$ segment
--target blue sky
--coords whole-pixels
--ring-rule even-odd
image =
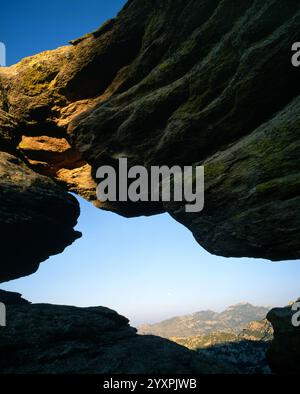
[[[294,261],[275,263],[257,259],[228,259],[210,255],[195,242],[190,232],[166,214],[148,218],[125,219],[114,214],[98,210],[80,198],[81,212],[77,228],[83,232],[83,237],[66,250],[62,255],[52,257],[41,265],[39,271],[34,275],[1,285],[3,289],[20,292],[30,301],[83,306],[92,306],[101,305],[109,307],[130,318],[133,325],[138,325],[145,322],[153,322],[176,315],[194,312],[203,309],[211,309],[220,310],[231,304],[246,301],[259,305],[280,306],[299,297],[300,261]],[[54,0],[50,2],[31,0],[24,2],[11,0],[2,5],[2,19],[0,29],[0,40],[6,44],[8,64],[12,64],[26,56],[67,44],[69,40],[80,36],[99,27],[103,22],[117,13],[125,2],[118,0]]]
[[[126,0],[53,0],[49,1],[31,0],[9,0],[1,3],[1,11],[0,40],[7,45],[7,63],[12,64],[27,56],[38,53],[44,50],[54,49],[60,46],[67,45],[70,40],[82,36],[88,32],[96,30],[102,23],[116,15],[126,2]]]

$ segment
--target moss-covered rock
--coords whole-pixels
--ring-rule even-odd
[[[23,60],[15,66],[0,69],[0,101],[1,119],[10,124],[2,133],[6,152],[8,139],[13,153],[34,166],[35,171],[53,178],[70,191],[75,192],[95,203],[95,174],[98,166],[108,164],[115,165],[118,157],[129,157],[129,165],[189,165],[204,164],[206,173],[205,210],[197,214],[186,214],[183,204],[139,203],[96,203],[101,208],[108,209],[126,216],[149,215],[166,211],[192,231],[197,241],[212,253],[225,256],[262,257],[273,260],[295,259],[300,257],[299,190],[299,69],[291,65],[291,43],[298,40],[300,20],[300,5],[298,1],[269,0],[262,2],[251,0],[236,2],[229,0],[175,0],[169,1],[131,0],[117,16],[94,32],[74,41],[71,45],[45,52]],[[68,147],[64,152],[57,152],[48,145],[35,153],[33,144],[25,149],[20,140],[25,138],[52,141],[64,141]]]

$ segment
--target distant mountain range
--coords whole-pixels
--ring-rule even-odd
[[[240,303],[229,307],[224,311],[220,313],[209,310],[197,312],[190,315],[180,316],[165,320],[159,323],[142,325],[138,330],[139,334],[144,335],[157,335],[165,338],[180,337],[190,337],[217,332],[239,334],[250,323],[254,321],[260,321],[265,318],[270,308],[266,307],[254,306],[249,303]]]
[[[219,313],[212,311],[201,311],[190,315],[175,317],[156,324],[148,325],[144,325],[139,328],[139,334],[151,334],[167,338],[179,344],[197,352],[202,357],[208,357],[216,362],[221,362],[236,373],[249,374],[267,374],[271,373],[266,357],[267,350],[273,337],[273,330],[271,325],[265,318],[270,308],[254,306],[248,303],[242,303],[231,306],[224,311]]]

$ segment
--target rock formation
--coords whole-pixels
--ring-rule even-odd
[[[77,374],[107,374],[126,373],[130,374],[143,373],[151,374],[198,373],[228,373],[234,371],[230,368],[207,357],[199,357],[196,353],[165,339],[152,336],[138,336],[135,329],[129,326],[127,319],[104,307],[84,308],[39,304],[29,305],[11,305],[7,307],[7,327],[0,327],[0,373],[5,374]]]
[[[107,22],[96,31],[74,40],[69,45],[24,59],[16,65],[0,69],[0,222],[1,248],[0,283],[35,272],[42,261],[62,251],[81,235],[74,229],[79,213],[78,202],[67,192],[74,192],[103,209],[107,209],[128,217],[166,212],[190,229],[199,243],[211,253],[230,257],[261,257],[276,261],[300,258],[300,158],[299,153],[300,89],[299,69],[291,65],[291,45],[299,40],[300,4],[298,0],[248,0],[237,2],[230,0],[130,0],[117,17]],[[129,158],[129,165],[205,165],[205,207],[202,213],[185,213],[184,203],[102,203],[96,200],[96,171],[100,165],[115,165],[120,157]],[[44,308],[45,316],[54,310],[49,306],[18,306],[11,310],[21,317],[26,308],[31,308],[32,318]],[[32,350],[29,342],[20,355],[12,355],[11,364],[23,371],[21,365]],[[69,343],[56,343],[58,353],[81,358]],[[55,351],[47,362],[57,371],[67,371],[68,364],[56,360]],[[48,336],[43,343],[40,332],[35,332],[37,349],[47,348]],[[8,332],[8,339],[16,349],[20,344]],[[89,345],[80,341],[79,349],[90,352]],[[130,341],[139,343],[148,339],[138,339],[132,334]],[[97,323],[97,310],[87,310],[93,317]],[[75,309],[61,310],[67,313],[77,313]],[[85,371],[93,370],[92,365],[86,365]],[[85,332],[75,327],[76,335]]]
[[[300,327],[295,327],[292,323],[292,317],[295,312],[292,311],[292,304],[283,308],[275,308],[270,311],[267,316],[268,319],[271,323],[274,329],[274,339],[272,342],[271,347],[267,355],[269,364],[273,371],[274,372],[280,374],[300,374]],[[298,301],[300,303],[300,297]]]
[[[50,209],[42,216],[37,208],[38,219],[32,231],[40,232],[40,222],[46,223],[39,237],[40,248],[25,239],[20,249],[25,255],[21,268],[18,253],[0,276],[1,281],[33,272],[41,261],[51,254],[59,252],[79,235],[72,230],[78,213],[75,201],[61,189],[75,192],[102,208],[112,210],[125,216],[148,215],[166,211],[192,231],[197,241],[209,251],[222,256],[262,257],[273,260],[295,259],[300,257],[299,168],[299,133],[300,101],[299,70],[291,65],[291,44],[297,40],[300,20],[300,4],[295,0],[270,0],[263,2],[248,0],[233,4],[230,0],[174,1],[133,0],[128,3],[115,19],[110,20],[93,33],[72,41],[71,45],[30,57],[13,66],[0,69],[1,144],[6,153],[1,155],[3,164],[16,159],[9,157],[7,151],[20,159],[23,163],[15,161],[15,169],[33,182],[45,185],[48,195],[39,186],[36,192],[30,188],[36,199],[41,198]],[[101,203],[95,199],[95,172],[101,164],[115,165],[119,157],[128,157],[130,164],[141,164],[148,167],[155,164],[205,165],[206,186],[205,209],[202,213],[186,214],[183,203]],[[14,223],[29,228],[33,211],[14,216]],[[26,245],[37,255],[26,264]],[[17,183],[6,176],[1,190],[8,189],[7,182]],[[59,237],[50,238],[53,226],[58,229]],[[11,226],[1,215],[2,227]],[[21,202],[26,207],[26,193]],[[10,235],[3,242],[9,241]]]
[[[5,304],[6,306],[9,305],[25,305],[30,303],[30,302],[22,298],[22,295],[18,293],[8,292],[9,291],[0,290],[0,302]]]
[[[6,281],[31,274],[37,270],[40,262],[45,260],[51,255],[60,253],[81,234],[73,229],[79,214],[79,207],[77,201],[51,179],[32,171],[21,159],[14,155],[6,152],[0,152],[0,223],[1,247],[0,282]]]

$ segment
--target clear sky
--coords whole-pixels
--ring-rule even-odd
[[[109,307],[130,318],[133,325],[138,325],[145,322],[153,322],[176,315],[190,313],[204,309],[222,310],[229,305],[243,301],[247,301],[258,305],[280,306],[299,297],[300,261],[272,263],[265,260],[243,259],[227,259],[210,255],[195,242],[190,232],[166,214],[148,218],[125,219],[114,214],[98,210],[80,198],[81,212],[77,228],[83,233],[83,237],[71,246],[61,255],[53,257],[41,264],[39,271],[34,275],[1,285],[2,289],[21,292],[30,301],[83,306],[92,306],[101,305]],[[2,19],[0,27],[0,40],[6,44],[8,64],[12,64],[26,56],[67,44],[69,40],[80,36],[99,27],[103,22],[117,13],[125,2],[124,0],[53,0],[49,2],[34,0],[22,1],[12,0],[1,5]]]

